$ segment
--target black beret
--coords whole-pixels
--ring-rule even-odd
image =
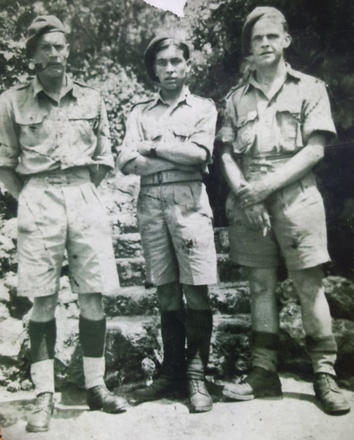
[[[46,33],[53,32],[61,32],[65,34],[68,32],[66,28],[62,22],[55,16],[51,15],[45,16],[38,16],[34,19],[30,25],[27,30],[28,36],[26,42],[26,47],[27,55],[30,56],[32,55],[36,44],[39,38]]]
[[[158,46],[162,41],[167,40],[171,40],[178,45],[181,45],[184,49],[187,59],[191,58],[190,57],[190,48],[188,44],[183,40],[173,35],[167,34],[160,34],[152,39],[149,43],[144,53],[144,61],[148,75],[154,81],[159,81],[155,74],[154,68],[154,64],[156,55],[156,50]]]
[[[286,20],[282,12],[277,9],[273,7],[269,7],[265,6],[266,7],[256,7],[247,17],[244,24],[242,29],[241,40],[242,48],[245,54],[249,54],[249,46],[251,34],[253,27],[258,20],[262,18],[272,18],[280,21],[286,25]]]

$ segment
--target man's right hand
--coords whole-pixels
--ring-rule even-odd
[[[263,203],[259,203],[243,208],[246,216],[251,225],[255,226],[256,228],[261,230],[263,237],[267,235],[271,228],[270,216],[267,209]]]

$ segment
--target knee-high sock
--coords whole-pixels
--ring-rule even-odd
[[[163,344],[164,357],[163,361],[162,370],[163,374],[172,378],[183,376],[185,373],[185,335],[184,314],[183,310],[178,310],[174,311],[161,311],[161,333]]]
[[[29,321],[28,332],[30,341],[31,363],[31,377],[34,384],[36,393],[40,394],[44,392],[50,392],[54,393],[54,357],[56,338],[56,320],[54,319],[46,322]]]
[[[80,340],[83,352],[83,366],[85,381],[85,387],[88,389],[98,385],[103,385],[104,383],[105,363],[104,352],[106,329],[106,319],[104,318],[100,320],[90,320],[80,316],[79,323],[79,332]]]
[[[187,377],[190,379],[199,379],[203,380],[205,376],[205,371],[208,361],[212,328],[212,314],[211,310],[203,310],[187,309],[186,320],[187,350]]]

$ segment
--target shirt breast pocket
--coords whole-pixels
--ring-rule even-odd
[[[90,144],[93,142],[97,135],[99,123],[99,116],[97,112],[93,111],[84,111],[80,109],[75,110],[77,111],[73,111],[69,114],[68,125],[68,129],[71,140],[74,145],[77,142],[82,142],[86,144]]]
[[[236,141],[234,145],[234,153],[245,153],[249,151],[255,143],[257,138],[256,133],[258,118],[257,112],[253,111],[244,115],[240,115],[238,119],[236,127],[237,133]]]
[[[301,128],[301,113],[299,109],[294,107],[288,106],[278,107],[276,112],[277,126],[279,127],[280,141],[283,151],[287,151],[291,152],[303,147],[302,133]]]
[[[191,127],[187,125],[182,125],[184,126],[177,127],[173,127],[173,129],[172,130],[175,138],[183,142],[189,139],[193,133],[193,127]]]
[[[19,140],[21,145],[28,147],[34,147],[39,145],[43,143],[47,138],[51,130],[50,124],[45,115],[39,114],[29,114],[23,115],[18,115],[16,118],[16,123],[19,128]]]

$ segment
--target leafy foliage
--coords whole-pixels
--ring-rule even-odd
[[[354,54],[351,47],[351,39],[354,24],[354,3],[350,0],[216,0],[190,0],[185,9],[185,17],[181,19],[168,12],[164,12],[149,6],[142,0],[44,0],[40,1],[24,0],[0,0],[0,91],[27,77],[27,61],[25,57],[25,31],[34,16],[42,14],[55,14],[71,28],[70,42],[71,52],[69,69],[75,76],[101,89],[106,100],[114,147],[117,149],[124,133],[124,119],[133,104],[149,96],[153,87],[145,72],[142,55],[147,44],[153,35],[161,31],[176,32],[186,36],[193,45],[193,74],[190,80],[192,89],[200,95],[212,97],[221,109],[223,96],[239,79],[243,58],[240,42],[241,29],[245,16],[256,6],[265,4],[279,8],[286,15],[293,42],[287,53],[288,60],[295,68],[320,77],[327,83],[340,142],[348,144],[341,147],[329,147],[327,156],[318,172],[326,200],[331,248],[338,249],[337,243],[345,244],[345,257],[337,252],[334,256],[349,266],[354,258],[350,245],[354,238],[353,224],[354,200],[352,178],[354,119]],[[225,185],[221,177],[217,156],[207,183],[215,214],[217,225],[225,224],[222,201],[225,197]],[[2,205],[8,218],[10,199],[7,195]],[[9,211],[14,214],[13,205]]]

